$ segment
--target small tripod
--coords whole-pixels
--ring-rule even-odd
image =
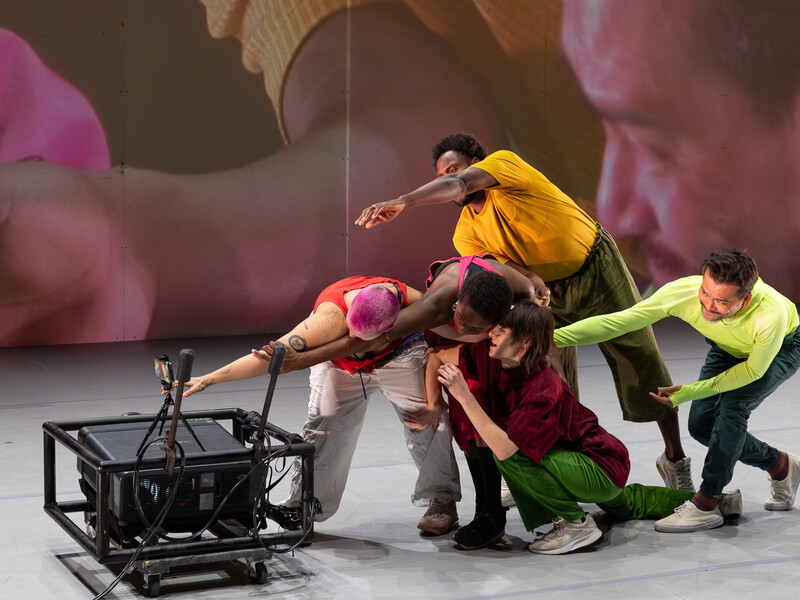
[[[156,372],[160,375],[162,388],[166,394],[163,404],[149,428],[137,452],[137,456],[141,453],[147,444],[157,424],[160,423],[158,437],[162,436],[169,408],[173,406],[172,422],[168,432],[169,438],[164,448],[168,456],[167,471],[171,473],[174,462],[174,444],[178,417],[186,429],[192,436],[202,451],[206,450],[192,428],[180,412],[180,403],[183,393],[184,385],[189,378],[194,352],[185,348],[181,353],[179,367],[179,380],[173,383],[171,364],[166,354],[155,358]],[[170,394],[174,384],[177,389],[177,397],[175,402]]]

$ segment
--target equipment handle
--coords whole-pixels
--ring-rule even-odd
[[[180,416],[180,407],[184,390],[185,384],[191,378],[191,374],[195,353],[193,349],[186,348],[180,351],[176,395],[173,408],[172,417],[167,440],[162,447],[165,451],[167,460],[165,466],[165,470],[171,475],[175,462],[175,454],[174,449],[178,423]]]

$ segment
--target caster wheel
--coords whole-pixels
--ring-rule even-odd
[[[249,577],[251,582],[255,584],[263,584],[267,583],[268,577],[268,571],[266,565],[263,563],[254,563],[249,570]]]

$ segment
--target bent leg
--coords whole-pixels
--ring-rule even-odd
[[[435,429],[431,425],[420,432],[403,423],[406,447],[419,471],[411,501],[418,505],[427,505],[435,498],[444,502],[461,500],[460,478],[452,443],[453,438],[447,413],[443,412]],[[426,345],[422,342],[415,345],[381,367],[375,370],[374,376],[384,394],[393,405],[399,419],[403,422],[403,413],[407,411],[416,412],[428,406],[424,384],[424,356]]]
[[[581,453],[553,447],[538,464],[519,452],[505,460],[496,462],[513,495],[526,529],[531,530],[559,516],[568,521],[580,519],[586,514],[577,502],[596,503],[604,502],[617,497],[621,491],[595,463]]]
[[[367,405],[367,395],[377,387],[365,379],[365,389],[358,375],[352,375],[328,362],[312,366],[310,374],[310,395],[307,420],[303,427],[303,439],[315,447],[314,466],[314,495],[320,500],[322,511],[315,520],[323,521],[335,514],[339,507],[348,477],[354,451],[363,423]],[[295,461],[289,498],[284,502],[289,506],[300,505],[302,475],[299,461]]]

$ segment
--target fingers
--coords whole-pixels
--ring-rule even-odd
[[[403,423],[411,430],[415,432],[419,432],[423,431],[428,428],[428,424],[423,423],[416,420],[411,416],[416,413],[405,413]]]
[[[192,395],[197,392],[200,392],[206,389],[210,384],[200,378],[192,378],[186,382],[183,397],[187,397]]]
[[[268,361],[270,360],[270,356],[267,352],[262,349],[262,350],[251,349],[251,354],[261,360]]]
[[[355,224],[360,226],[367,222],[367,228],[370,228],[371,224],[369,223],[375,216],[379,209],[378,209],[377,205],[373,204],[362,211],[361,215],[359,217],[355,222]]]

